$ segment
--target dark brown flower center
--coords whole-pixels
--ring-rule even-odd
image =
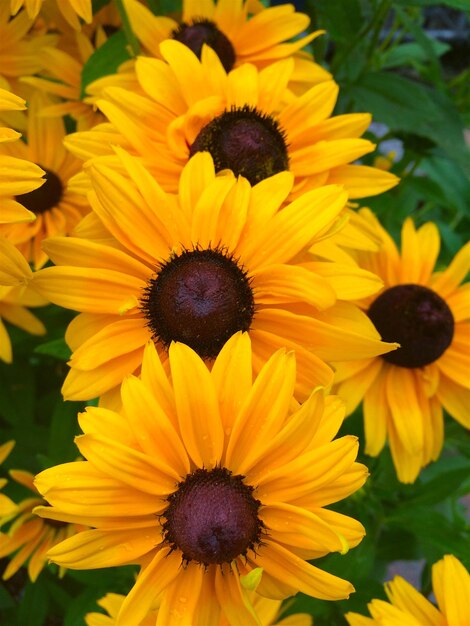
[[[387,289],[374,301],[369,310],[368,314],[384,341],[400,343],[401,347],[395,351],[385,354],[382,358],[388,362],[402,367],[413,368],[422,367],[435,361],[442,355],[452,342],[454,330],[454,319],[451,311],[447,304],[437,293],[426,287],[415,284],[404,284]]]
[[[16,196],[15,199],[29,210],[37,215],[42,214],[56,206],[61,200],[63,192],[63,186],[59,177],[53,172],[41,166],[45,173],[45,181],[42,186],[28,193]]]
[[[195,18],[189,23],[182,22],[172,33],[172,38],[184,44],[192,50],[200,60],[203,44],[206,44],[216,52],[226,72],[229,72],[233,67],[235,63],[236,57],[235,51],[229,39],[217,27],[215,23],[204,18]]]
[[[232,256],[219,249],[195,249],[183,251],[180,255],[175,255],[161,265],[156,274],[149,282],[141,300],[141,308],[146,318],[154,340],[159,341],[167,348],[173,340],[187,344],[203,358],[215,358],[227,340],[238,331],[248,331],[254,315],[254,299],[249,277],[243,268],[239,266]]]
[[[237,175],[245,176],[252,185],[277,173],[288,169],[289,163],[285,134],[281,129],[278,123],[273,117],[263,114],[256,109],[246,105],[241,108],[234,108],[221,114],[201,129],[190,149],[190,156],[202,151],[210,151],[217,172],[224,169],[230,169]]]
[[[194,561],[206,566],[227,563],[255,548],[260,542],[263,524],[258,517],[258,511],[261,503],[253,497],[253,487],[245,485],[243,481],[244,476],[234,475],[225,468],[217,467],[211,470],[199,469],[187,475],[183,481],[179,483],[176,491],[168,497],[169,505],[162,516],[166,519],[163,525],[165,540],[173,550],[180,549],[184,563]]]

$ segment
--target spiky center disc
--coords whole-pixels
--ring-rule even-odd
[[[159,268],[156,275],[150,280],[141,300],[141,308],[146,318],[154,339],[168,347],[173,340],[187,344],[203,358],[215,358],[226,341],[236,332],[249,330],[254,314],[254,299],[249,277],[231,256],[218,249],[196,249],[185,251],[179,255],[173,256]]]
[[[183,22],[172,33],[172,38],[184,44],[192,50],[200,60],[203,44],[206,44],[216,52],[226,72],[229,72],[233,67],[235,63],[236,57],[235,51],[232,44],[223,32],[218,29],[215,23],[204,18],[195,18],[189,23]]]
[[[402,367],[413,368],[422,367],[433,362],[439,358],[451,344],[454,332],[454,319],[451,311],[447,304],[437,293],[426,287],[415,284],[405,284],[392,287],[380,294],[370,307],[368,314],[384,341],[400,343],[401,347],[395,351],[386,354],[381,357],[388,362]]]
[[[224,169],[231,169],[237,176],[242,175],[253,185],[260,181],[277,173],[288,169],[289,161],[285,135],[278,123],[273,117],[261,113],[254,108],[245,105],[241,108],[234,108],[221,114],[201,129],[190,149],[190,156],[202,151],[209,151],[213,158],[216,171]]]
[[[45,181],[42,186],[28,193],[16,196],[15,199],[29,210],[37,215],[42,214],[56,206],[61,200],[63,192],[63,186],[59,177],[53,172],[41,166],[45,173]]]
[[[253,497],[253,487],[245,485],[241,475],[234,475],[225,468],[217,467],[211,470],[197,469],[180,482],[176,491],[168,497],[169,506],[163,514],[165,521],[163,525],[165,540],[173,549],[179,549],[185,562],[195,561],[206,566],[217,564],[229,563],[238,556],[245,555],[249,549],[254,549],[259,542],[263,526],[257,515],[261,503]]]

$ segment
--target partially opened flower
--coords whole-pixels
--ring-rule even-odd
[[[152,338],[163,355],[172,341],[183,341],[210,363],[230,336],[239,330],[251,332],[255,367],[275,349],[284,345],[296,351],[298,363],[297,391],[305,396],[316,384],[330,385],[332,372],[324,361],[376,355],[395,348],[397,344],[384,344],[365,314],[347,302],[337,302],[337,293],[377,292],[376,276],[361,269],[335,272],[335,264],[302,263],[302,255],[317,238],[324,236],[340,214],[347,196],[337,185],[311,191],[279,210],[292,187],[292,175],[284,172],[253,187],[242,177],[237,179],[231,174],[216,176],[209,153],[197,154],[183,170],[178,197],[164,193],[138,159],[119,149],[119,171],[109,166],[106,159],[96,159],[87,167],[94,190],[89,197],[95,211],[76,229],[81,238],[51,238],[43,245],[57,267],[47,268],[33,276],[34,286],[50,301],[82,313],[71,324],[65,337],[74,352],[63,390],[66,399],[91,399],[119,386],[124,376],[139,369],[145,344]]]
[[[283,58],[293,57],[295,62],[295,70],[292,80],[301,85],[311,86],[332,78],[325,69],[313,62],[312,57],[305,53],[299,54],[300,50],[325,31],[319,31],[306,35],[310,22],[309,16],[295,11],[295,7],[291,3],[273,7],[266,7],[258,0],[215,0],[203,1],[183,0],[181,22],[167,16],[156,16],[136,0],[125,0],[132,28],[148,54],[161,59],[160,43],[166,39],[173,39],[184,44],[200,58],[203,44],[210,46],[217,54],[226,72],[245,63],[252,63],[261,69]]]
[[[60,10],[63,16],[72,27],[76,30],[81,30],[80,18],[89,23],[92,19],[92,0],[56,0],[57,6]],[[28,14],[29,19],[33,19],[37,17],[45,0],[10,0],[10,9],[11,15],[15,15],[19,12],[21,8],[25,8],[24,15]],[[4,2],[8,11],[8,0]]]
[[[37,506],[46,504],[33,484],[33,475],[29,472],[21,470],[10,470],[10,475],[15,482],[25,487],[32,494],[17,503],[0,493],[0,550],[0,558],[10,557],[10,561],[3,573],[3,580],[10,579],[26,562],[29,577],[33,583],[47,564],[46,553],[50,548],[83,528],[83,527],[41,518],[33,514],[33,509]],[[0,464],[8,455],[14,446],[14,442],[8,442],[0,446]],[[64,575],[65,569],[60,567],[60,574]]]
[[[346,618],[350,626],[467,626],[470,622],[470,575],[461,562],[453,555],[447,555],[432,566],[432,576],[433,592],[437,607],[400,576],[395,577],[393,581],[385,584],[385,589],[389,603],[375,598],[368,606],[372,618],[368,618],[355,613],[347,613]]]
[[[78,156],[84,158],[113,152],[110,143],[117,142],[143,158],[164,190],[175,191],[183,168],[191,156],[202,151],[210,151],[217,170],[231,169],[236,175],[242,175],[254,184],[282,171],[289,171],[296,177],[290,197],[295,197],[310,189],[333,183],[344,185],[350,198],[358,198],[383,192],[397,184],[398,178],[388,172],[352,162],[374,150],[374,144],[360,137],[370,123],[370,114],[348,114],[331,117],[338,94],[338,87],[332,79],[313,87],[300,97],[295,97],[287,87],[294,70],[293,59],[281,60],[261,70],[250,64],[245,64],[227,73],[212,48],[204,45],[200,61],[189,48],[177,41],[168,40],[159,45],[164,60],[139,57],[136,62],[136,74],[145,96],[119,87],[107,87],[97,105],[113,125],[100,126],[91,132],[71,134],[65,144]],[[118,142],[110,130],[120,135]]]
[[[280,618],[282,601],[265,598],[254,593],[249,596],[255,612],[259,619],[259,626],[312,626],[312,616],[305,614],[297,614],[284,618]],[[96,603],[106,611],[107,615],[100,613],[90,613],[85,616],[85,621],[88,626],[115,626],[119,612],[125,599],[124,595],[113,593],[108,593]],[[151,609],[147,615],[140,623],[139,626],[155,626],[157,623],[158,609]],[[213,625],[215,626],[229,626],[229,623],[223,615],[220,620]],[[209,626],[206,622],[205,626]]]
[[[22,186],[13,178],[9,183],[1,181],[5,172],[0,172],[0,192],[6,196],[4,202],[10,218],[0,226],[0,234],[10,240],[36,268],[43,266],[47,260],[47,256],[41,249],[42,240],[47,236],[68,234],[85,213],[89,212],[89,205],[84,197],[67,189],[68,180],[81,169],[81,162],[66,152],[62,142],[66,133],[62,119],[52,119],[40,117],[41,109],[52,102],[43,95],[36,92],[31,98],[28,114],[27,143],[22,141],[0,144],[0,162],[13,163],[6,173],[15,172],[19,159],[28,159],[30,168],[36,168],[40,174],[45,170],[45,182],[38,188]],[[24,212],[24,206],[28,211],[27,215],[35,217],[34,221],[27,223],[15,223],[10,215],[10,211],[17,211],[18,207]]]
[[[336,368],[336,392],[346,401],[348,414],[363,400],[366,443],[366,454],[379,455],[388,437],[390,448],[399,479],[404,482],[414,482],[422,467],[439,456],[443,442],[443,407],[463,426],[470,429],[470,353],[468,348],[470,336],[470,284],[461,284],[470,270],[470,242],[462,248],[448,267],[441,271],[433,272],[440,249],[439,231],[434,223],[428,223],[416,230],[411,219],[406,219],[402,229],[402,253],[369,210],[361,210],[362,215],[374,226],[384,242],[380,253],[362,253],[358,255],[359,265],[376,273],[384,280],[385,285],[379,295],[367,299],[363,304],[383,339],[397,342],[402,346],[394,352],[376,358],[338,364]]]
[[[78,417],[84,434],[75,439],[84,460],[47,469],[36,477],[35,484],[51,506],[36,508],[36,513],[46,518],[89,525],[93,530],[81,532],[48,551],[49,558],[61,566],[82,569],[109,567],[130,563],[141,564],[141,570],[117,617],[117,626],[137,626],[158,602],[158,623],[170,625],[184,618],[183,623],[217,624],[222,613],[231,626],[260,626],[246,589],[279,600],[299,592],[329,600],[345,598],[354,590],[350,584],[306,562],[332,551],[345,552],[360,541],[365,531],[359,522],[322,507],[349,495],[363,484],[368,470],[356,462],[357,440],[351,435],[332,441],[341,424],[344,412],[336,397],[325,397],[321,388],[314,391],[301,406],[295,400],[295,355],[282,349],[273,354],[252,380],[252,358],[249,335],[239,332],[228,341],[216,359],[211,372],[195,351],[181,343],[172,343],[169,350],[170,380],[151,341],[147,346],[140,379],[130,375],[122,385],[122,408],[119,413],[98,407],[90,407]]]

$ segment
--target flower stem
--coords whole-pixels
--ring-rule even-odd
[[[124,4],[123,0],[114,0],[121,19],[123,29],[127,40],[129,45],[131,56],[137,56],[140,51],[140,46],[138,41],[132,29],[128,15],[126,10]]]

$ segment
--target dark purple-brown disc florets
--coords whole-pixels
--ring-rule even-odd
[[[221,114],[210,122],[200,131],[190,149],[190,156],[202,151],[208,151],[212,156],[216,171],[231,169],[235,175],[242,175],[253,185],[264,179],[287,169],[289,164],[287,145],[285,139],[285,134],[273,117],[263,114],[256,109],[246,105],[241,108],[234,108]]]
[[[169,505],[163,514],[164,519],[163,528],[165,541],[174,550],[181,550],[183,562],[195,561],[205,566],[227,563],[240,556],[245,556],[248,550],[254,550],[260,543],[264,525],[258,517],[258,511],[261,503],[253,497],[253,487],[245,485],[243,481],[244,476],[234,475],[226,468],[217,467],[211,470],[197,469],[180,482],[176,491],[167,498]]]
[[[141,309],[147,319],[147,323],[155,341],[159,341],[167,348],[173,340],[185,343],[198,353],[201,358],[214,359],[227,340],[238,331],[248,331],[254,315],[254,296],[250,285],[251,281],[246,272],[231,255],[226,254],[222,249],[204,249],[185,250],[181,254],[172,256],[169,260],[161,265],[156,274],[149,282],[141,301]]]
[[[192,50],[200,60],[203,44],[206,44],[216,52],[226,72],[229,72],[234,66],[236,59],[235,51],[229,39],[219,30],[214,22],[204,18],[195,18],[189,23],[183,22],[172,33],[172,38],[184,44]]]
[[[394,351],[381,356],[389,363],[403,367],[412,368],[422,367],[433,362],[439,358],[451,344],[454,332],[454,319],[451,311],[447,304],[437,293],[426,287],[415,284],[404,284],[387,289],[375,300],[369,309],[368,314],[384,341],[400,343],[401,347]]]
[[[45,181],[43,185],[31,192],[19,195],[14,198],[29,210],[37,215],[41,214],[55,207],[61,200],[63,192],[63,186],[61,180],[54,172],[42,167],[45,172]]]

